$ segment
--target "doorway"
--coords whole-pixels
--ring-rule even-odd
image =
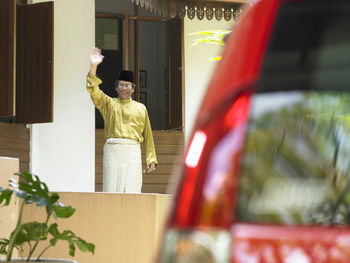
[[[97,73],[103,82],[100,87],[106,94],[112,97],[116,97],[116,93],[114,88],[114,84],[120,70],[127,64],[130,70],[134,71],[137,86],[133,98],[144,104],[147,108],[153,131],[154,130],[182,129],[182,115],[183,110],[181,61],[182,55],[181,22],[174,23],[174,21],[161,18],[133,16],[127,16],[120,14],[102,14],[96,13],[96,46],[101,49],[104,56],[104,61],[99,67]],[[103,129],[103,119],[100,113],[96,109],[96,129]],[[127,21],[128,26],[124,27]],[[181,37],[174,38],[174,35]]]
[[[140,82],[139,80],[140,88],[140,100],[147,108],[153,130],[168,130],[168,55],[167,32],[167,22],[163,21],[140,21],[139,40],[140,38],[139,72]]]

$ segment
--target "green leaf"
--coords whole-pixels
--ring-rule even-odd
[[[94,254],[95,246],[94,244],[86,242],[86,241],[80,238],[75,236],[75,234],[73,235],[77,238],[74,241],[74,242],[82,252],[92,252],[90,253]]]
[[[95,250],[95,245],[92,243],[87,243],[88,249],[93,255]]]
[[[60,235],[60,239],[64,240],[68,240],[68,241],[72,239],[74,236],[75,238],[75,234],[71,231],[69,230],[67,230],[63,231]]]
[[[52,223],[54,224],[51,224],[48,230],[49,233],[55,237],[59,236],[60,233],[59,232],[57,228],[57,223]]]
[[[82,251],[85,252],[90,252],[94,254],[95,245],[91,243],[89,243],[79,237],[76,236],[72,231],[68,230],[66,230],[60,233],[57,227],[56,223],[53,224],[49,226],[49,233],[54,237],[50,240],[50,244],[55,245],[58,240],[60,240],[67,241],[69,245],[69,255],[74,256],[76,250],[75,245]]]
[[[46,223],[30,222],[31,223],[27,223],[23,224],[22,229],[27,233],[28,237],[32,240],[36,240],[38,239],[43,240],[47,239],[48,231],[48,227]]]
[[[48,231],[54,238],[52,238],[50,239],[50,243],[53,247],[56,244],[59,239],[60,235],[60,234],[57,228],[57,224],[56,223],[52,223],[54,224],[51,224]]]
[[[74,214],[75,210],[76,209],[71,206],[64,206],[63,204],[59,203],[58,203],[53,206],[54,213],[55,213],[57,217],[62,218],[68,218]]]
[[[29,238],[23,230],[20,230],[20,231],[17,235],[14,243],[17,245],[21,245],[26,242],[29,242],[30,240]],[[12,235],[11,236],[12,238]]]
[[[6,256],[7,252],[7,247],[9,243],[9,240],[7,239],[0,239],[0,254],[5,254]]]
[[[76,241],[75,239],[75,243],[82,252],[89,252],[89,248],[87,242],[79,238]]]
[[[56,203],[58,201],[59,197],[60,196],[56,193],[51,193],[50,197],[49,198],[49,202],[52,204]]]
[[[49,191],[47,185],[43,182],[40,181],[39,177],[30,173],[26,171],[20,173],[18,173],[19,177],[23,179],[19,182],[19,190],[25,191],[27,193],[32,195],[41,197],[49,199]]]
[[[69,255],[73,257],[75,256],[75,246],[73,242],[71,242],[73,241],[69,242]]]
[[[42,240],[46,240],[47,238],[48,232],[48,228],[46,224],[45,223],[31,222],[30,223],[26,223],[22,225],[20,231],[16,237],[15,242],[16,245],[20,245],[26,242],[33,241]]]
[[[9,205],[13,191],[9,189],[7,189],[0,187],[0,205],[5,199],[5,201],[4,205],[7,206]]]

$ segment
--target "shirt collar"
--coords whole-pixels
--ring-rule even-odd
[[[118,97],[117,96],[117,100],[122,103],[126,103],[131,101],[133,99],[131,97],[127,99],[122,99]]]

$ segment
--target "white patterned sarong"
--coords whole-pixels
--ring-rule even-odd
[[[110,138],[105,141],[103,152],[103,192],[111,192],[134,193],[141,193],[142,181],[142,169],[141,152],[140,143],[133,140],[122,138]]]

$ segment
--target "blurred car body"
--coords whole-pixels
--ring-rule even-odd
[[[235,262],[239,263],[248,262],[350,262],[350,92],[350,1],[261,0],[254,3],[239,21],[229,39],[222,58],[213,76],[199,112],[183,163],[180,180],[159,253],[158,262]]]

